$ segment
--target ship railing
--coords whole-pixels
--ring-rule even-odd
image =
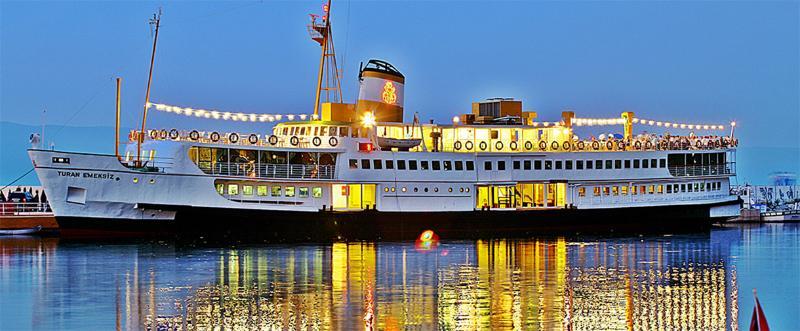
[[[33,215],[52,214],[52,210],[48,202],[0,202],[0,215],[5,216],[18,216]]]
[[[721,175],[731,175],[735,174],[735,168],[733,162],[729,162],[729,163],[713,165],[687,166],[672,166],[668,167],[670,174],[677,177],[690,176],[698,176]]]
[[[201,168],[202,171],[208,174],[217,175],[284,179],[333,179],[335,174],[335,165],[316,165],[294,164],[266,164],[244,163],[217,163],[209,168]]]

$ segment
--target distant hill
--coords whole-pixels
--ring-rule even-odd
[[[30,133],[41,133],[41,127],[7,122],[0,122],[0,187],[6,185],[33,167],[26,151],[30,146],[29,139]],[[113,154],[114,127],[81,127],[48,125],[45,129],[45,137],[48,147],[51,141],[57,150],[92,152]],[[16,185],[38,185],[39,181],[34,172],[17,182]],[[122,141],[126,139],[129,129],[122,129],[121,134]]]

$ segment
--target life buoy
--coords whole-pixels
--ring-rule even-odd
[[[272,135],[268,138],[268,142],[272,145],[274,146],[275,145],[278,143],[278,137],[276,135]]]
[[[495,148],[498,150],[502,150],[504,146],[502,142],[501,141],[497,141],[495,145]]]
[[[625,142],[620,140],[620,141],[617,142],[617,146],[619,150],[624,150],[625,146]]]
[[[532,142],[528,141],[526,142],[525,143],[525,148],[526,150],[530,150],[534,147],[533,146]]]
[[[564,142],[563,142],[562,146],[565,151],[569,151],[571,149],[571,145],[570,142],[566,141]]]
[[[163,128],[160,132],[160,138],[162,139],[166,139],[168,135],[167,131],[164,129]]]
[[[641,141],[636,141],[634,144],[635,149],[640,150],[642,148],[642,144]]]
[[[486,150],[486,149],[488,146],[488,144],[484,141],[483,141],[479,143],[479,148],[482,150]]]
[[[585,146],[585,143],[583,141],[579,141],[577,144],[577,148],[580,150],[584,150]]]
[[[199,139],[199,132],[196,130],[194,130],[190,132],[189,137],[191,140],[196,141]]]
[[[178,139],[179,135],[178,131],[175,129],[171,129],[169,132],[169,137],[173,140],[174,140]]]
[[[252,144],[254,145],[258,143],[258,138],[256,134],[250,134],[248,137],[248,141]]]
[[[157,139],[158,137],[158,131],[156,130],[150,130],[149,135],[151,139]]]
[[[596,151],[597,150],[599,150],[600,146],[599,142],[597,141],[593,141],[592,144],[592,149]]]
[[[239,140],[239,135],[236,133],[231,133],[228,138],[231,143],[236,144]]]
[[[650,149],[652,149],[653,145],[651,141],[647,141],[645,144],[645,148],[649,150]]]
[[[541,141],[540,140],[539,145],[540,150],[545,150],[547,147],[547,143],[545,141]]]
[[[333,147],[337,146],[338,144],[338,139],[335,137],[330,137],[329,141],[329,145]]]
[[[473,142],[471,141],[467,141],[464,145],[467,150],[472,150],[474,146]]]
[[[613,142],[609,140],[609,141],[606,142],[606,147],[608,150],[612,150],[613,148]]]
[[[314,137],[312,140],[313,145],[316,146],[320,146],[321,144],[321,138],[317,137]]]
[[[457,150],[461,150],[462,146],[462,143],[460,141],[456,141],[454,144],[454,149]]]
[[[212,132],[210,136],[210,138],[212,141],[213,142],[218,142],[220,139],[220,134],[217,132]]]
[[[296,136],[292,136],[290,139],[290,141],[291,145],[296,146],[299,144],[299,138]]]
[[[553,150],[557,150],[559,149],[559,145],[557,141],[553,141],[551,144],[551,149]]]
[[[518,146],[517,142],[516,141],[512,141],[510,144],[510,148],[513,150],[517,150]]]

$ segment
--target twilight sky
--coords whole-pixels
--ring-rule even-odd
[[[522,100],[525,110],[537,110],[543,120],[555,120],[566,107],[585,117],[614,117],[629,109],[644,118],[677,122],[725,124],[735,119],[740,125],[736,131],[742,142],[742,162],[763,168],[763,161],[775,160],[774,170],[799,171],[800,154],[800,1],[519,1],[513,2],[459,1],[343,1],[334,3],[332,19],[339,62],[344,66],[344,98],[351,103],[356,95],[358,62],[374,58],[387,59],[406,75],[406,119],[416,110],[424,120],[448,121],[454,114],[469,112],[470,102],[490,97],[514,97]],[[319,13],[322,1],[144,2],[18,2],[4,0],[0,2],[0,121],[40,125],[42,108],[47,108],[47,124],[77,126],[113,126],[114,77],[123,76],[123,126],[135,126],[140,121],[152,38],[147,20],[160,5],[164,10],[151,101],[210,109],[262,113],[311,113],[320,47],[307,36],[308,13]],[[157,113],[148,122],[154,127],[243,128],[239,125]],[[755,153],[765,147],[774,147],[775,153]],[[249,126],[263,132],[262,123]]]

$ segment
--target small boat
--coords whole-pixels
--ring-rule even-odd
[[[25,235],[34,234],[39,232],[44,228],[40,225],[31,228],[13,229],[0,229],[0,236],[3,235]]]
[[[415,138],[404,139],[381,137],[377,137],[378,144],[382,149],[386,149],[397,148],[401,150],[407,150],[417,146],[421,143],[421,139]]]

